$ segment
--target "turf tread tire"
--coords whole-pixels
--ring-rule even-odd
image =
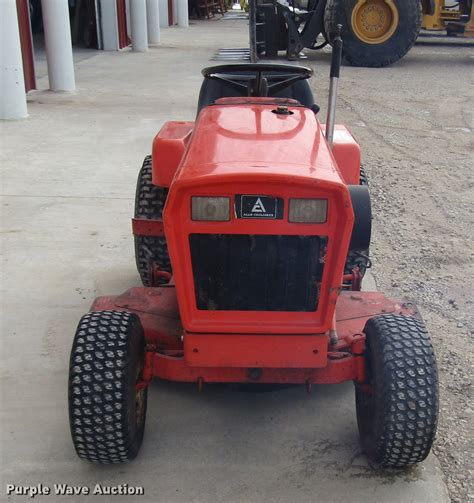
[[[362,447],[370,459],[381,466],[398,468],[412,465],[425,459],[429,453],[435,437],[438,414],[438,380],[435,356],[430,339],[423,322],[413,317],[395,314],[386,314],[369,319],[364,329],[366,336],[366,365],[367,379],[373,393],[369,393],[362,387],[356,385],[356,402],[357,418]]]
[[[334,37],[338,23],[342,25],[343,53],[344,59],[353,66],[366,67],[382,67],[390,65],[402,58],[414,45],[420,32],[422,21],[422,8],[420,0],[395,0],[399,13],[399,24],[393,35],[386,41],[380,44],[368,44],[360,40],[351,28],[351,19],[352,11],[359,0],[328,0],[325,10],[324,19],[325,32],[330,42]]]
[[[141,170],[138,176],[135,200],[135,210],[134,214],[135,218],[148,219],[156,219],[161,220],[163,216],[163,212],[168,193],[168,189],[154,185],[152,182],[152,163],[151,154],[145,157]],[[135,236],[135,252],[136,264],[143,286],[155,286],[153,283],[152,271],[154,266],[158,266],[159,269],[171,273],[172,271],[171,264],[166,239],[165,237],[139,236]],[[167,283],[161,277],[159,283]]]
[[[89,313],[82,317],[79,323],[71,350],[68,393],[70,429],[74,446],[79,457],[95,463],[104,464],[124,462],[135,458],[142,443],[145,423],[147,396],[147,388],[140,392],[140,407],[137,407],[136,381],[143,361],[144,343],[143,331],[138,316],[132,313],[115,311],[99,311]]]
[[[364,165],[361,164],[360,169],[359,184],[363,186],[369,186],[368,176],[366,171]]]

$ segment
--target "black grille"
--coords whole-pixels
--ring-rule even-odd
[[[201,234],[193,234],[189,236],[197,306],[201,310],[286,311],[303,312],[317,310],[319,286],[323,271],[323,265],[320,259],[322,246],[327,239],[315,236],[258,235]]]

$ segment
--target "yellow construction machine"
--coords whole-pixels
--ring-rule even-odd
[[[337,25],[342,25],[342,37],[344,41],[344,56],[346,61],[355,66],[382,67],[393,63],[405,55],[415,43],[421,30],[434,31],[447,36],[470,37],[474,36],[474,0],[275,0],[250,0],[250,33],[251,59],[262,57],[275,58],[279,51],[286,50],[288,59],[297,59],[303,49],[319,49],[331,42],[337,30]]]
[[[474,37],[474,5],[472,1],[455,2],[454,4],[449,4],[444,0],[430,0],[422,3],[423,18],[422,27],[427,30],[439,31],[446,30],[449,35],[461,35],[467,37]]]

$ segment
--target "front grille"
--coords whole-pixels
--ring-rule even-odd
[[[203,310],[279,311],[303,312],[316,310],[319,296],[319,285],[323,274],[322,249],[325,245],[326,238],[315,236],[265,235],[197,234],[191,234],[189,238],[194,279],[197,308]]]

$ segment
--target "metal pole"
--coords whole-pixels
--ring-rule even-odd
[[[335,122],[335,114],[337,98],[338,78],[331,78],[329,93],[328,106],[327,116],[326,121],[326,138],[329,145],[332,149],[333,143],[334,130]]]
[[[332,43],[332,55],[330,75],[330,82],[328,106],[326,124],[326,139],[332,150],[333,142],[337,94],[338,83],[340,72],[342,53],[342,44],[341,33],[342,25],[337,25],[337,30],[336,35]]]
[[[159,4],[159,0],[146,0],[147,26],[148,43],[151,45],[160,43],[160,21]]]
[[[74,68],[69,13],[68,0],[42,0],[42,9],[48,73],[50,89],[53,91],[75,91],[75,83]]]
[[[18,21],[17,13],[16,0],[0,0],[0,119],[17,119],[27,117],[27,109],[25,87]]]
[[[133,51],[146,52],[148,49],[147,21],[146,8],[146,0],[130,0],[131,25],[132,47]]]
[[[181,27],[189,27],[188,3],[188,0],[178,0],[178,13],[177,11],[178,17],[178,26]]]
[[[256,24],[256,0],[249,0],[249,31],[250,53],[250,63],[256,63],[257,61]]]

